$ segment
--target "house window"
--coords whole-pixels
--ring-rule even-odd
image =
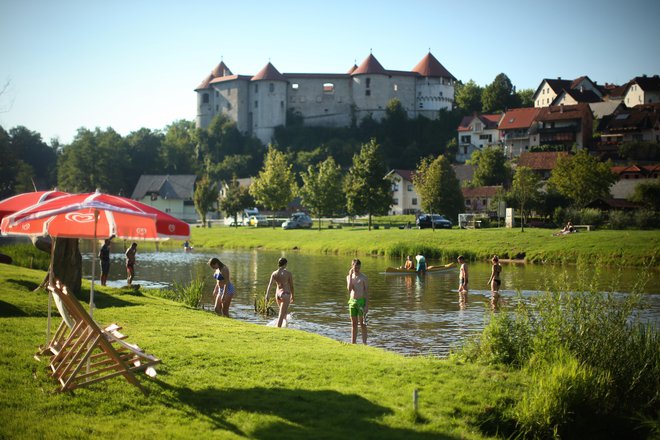
[[[326,93],[333,93],[334,91],[334,84],[332,83],[324,83],[323,86],[323,92]]]
[[[398,198],[393,198],[393,203],[394,205],[398,205],[399,203]]]
[[[273,83],[269,83],[269,92],[272,93],[274,92],[274,85]]]
[[[482,201],[482,206],[486,206],[487,205],[487,201],[488,200],[484,199]]]
[[[470,143],[471,141],[471,136],[469,135],[462,135],[460,141],[460,142],[465,144],[466,143]]]
[[[471,206],[471,202],[470,199],[465,199],[465,206]]]
[[[299,84],[297,83],[293,83],[291,87],[292,87],[293,90],[298,90],[299,88]]]
[[[209,103],[209,95],[208,93],[204,93],[202,96],[203,100],[203,103]]]
[[[407,191],[412,192],[413,190],[413,186],[414,185],[410,184],[408,185],[407,186]]]
[[[417,206],[418,202],[418,199],[416,198],[412,198],[411,203],[413,206]]]

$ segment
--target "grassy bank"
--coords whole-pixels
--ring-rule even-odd
[[[660,231],[625,231],[599,230],[554,237],[552,230],[531,228],[522,232],[518,229],[436,230],[420,230],[380,229],[368,231],[365,227],[315,230],[283,230],[279,228],[241,228],[216,227],[212,228],[192,228],[192,242],[195,247],[202,248],[258,249],[287,250],[296,249],[302,252],[350,255],[389,255],[399,257],[421,251],[429,257],[452,260],[460,253],[473,260],[487,259],[495,253],[502,258],[523,258],[529,262],[572,263],[579,261],[634,266],[656,264],[660,256]]]
[[[148,295],[138,295],[114,289],[97,287],[95,319],[101,323],[119,322],[129,339],[164,360],[156,380],[140,377],[150,394],[146,397],[120,377],[68,394],[55,393],[56,385],[47,375],[47,364],[36,362],[32,357],[38,345],[44,343],[47,306],[47,294],[31,291],[43,277],[43,272],[0,264],[0,408],[0,438],[124,438],[137,435],[158,438],[377,438],[382,439],[487,438],[485,420],[497,402],[518,400],[524,387],[525,375],[510,370],[421,357],[410,358],[364,346],[353,346],[296,330],[270,328],[221,317]],[[419,412],[412,412],[412,392],[419,389]]]

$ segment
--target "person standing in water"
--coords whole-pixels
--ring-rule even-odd
[[[459,295],[459,304],[461,309],[465,308],[467,303],[468,289],[468,269],[467,264],[464,257],[460,255],[457,260],[460,265],[459,276],[459,285],[458,289]]]
[[[347,276],[347,287],[350,297],[348,301],[350,317],[352,325],[351,336],[351,342],[355,345],[357,336],[358,324],[360,325],[363,344],[367,344],[367,327],[365,319],[368,312],[368,279],[361,271],[361,263],[359,259],[353,259],[351,267]]]
[[[210,259],[208,263],[211,268],[215,270],[213,276],[216,282],[213,292],[214,304],[214,309],[216,314],[229,317],[228,311],[233,297],[235,293],[234,285],[231,283],[229,270],[227,266],[215,257]]]
[[[294,286],[292,273],[287,270],[288,259],[282,257],[278,261],[278,269],[272,272],[265,296],[265,303],[268,303],[271,287],[275,282],[276,286],[276,300],[279,307],[279,313],[277,327],[282,327],[284,321],[287,315],[289,305],[294,302]]]
[[[127,283],[129,286],[131,285],[135,275],[135,267],[136,259],[137,243],[133,242],[125,254],[126,258],[127,279]]]
[[[101,269],[101,275],[100,280],[102,286],[105,286],[108,278],[110,265],[110,245],[112,237],[111,237],[104,240],[104,243],[99,252],[99,257]]]
[[[499,259],[497,255],[492,257],[492,271],[488,283],[490,285],[492,294],[491,301],[491,306],[493,310],[497,309],[499,302],[500,296],[499,291],[501,283],[500,275],[502,268],[499,263]]]
[[[419,274],[423,274],[426,272],[427,268],[425,257],[419,251],[415,258],[416,260],[416,270]]]

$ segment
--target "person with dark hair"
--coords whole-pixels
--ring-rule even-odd
[[[135,275],[135,267],[136,259],[137,243],[133,242],[125,254],[126,258],[127,279],[127,283],[129,286],[131,285]]]
[[[274,282],[276,285],[276,300],[279,307],[279,312],[277,326],[278,327],[286,326],[286,318],[289,305],[294,303],[294,286],[292,273],[287,268],[288,260],[282,257],[278,261],[278,269],[272,273],[266,290],[265,299],[267,305],[271,288]]]
[[[213,292],[214,306],[214,311],[219,315],[229,317],[228,311],[233,297],[235,293],[235,288],[230,279],[230,273],[228,267],[217,258],[215,256],[209,260],[208,264],[214,271],[213,276],[216,282]]]
[[[112,237],[104,240],[104,243],[99,252],[99,257],[101,269],[101,273],[100,280],[102,286],[105,286],[108,278],[110,265],[110,245]]]
[[[359,259],[353,259],[351,267],[347,276],[347,287],[349,294],[349,312],[352,326],[351,333],[351,342],[355,345],[357,336],[358,324],[360,325],[363,344],[367,344],[367,332],[366,315],[368,312],[368,279],[361,271],[361,263]]]
[[[497,255],[492,256],[492,271],[488,283],[490,285],[492,294],[491,301],[491,306],[494,310],[498,308],[499,300],[500,296],[499,291],[501,283],[500,275],[501,273],[502,267],[499,263],[499,259]]]

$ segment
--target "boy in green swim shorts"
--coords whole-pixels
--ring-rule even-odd
[[[368,311],[368,279],[361,271],[361,262],[357,259],[353,259],[351,267],[347,276],[347,287],[350,296],[349,301],[349,311],[352,325],[351,336],[352,344],[356,343],[358,324],[360,325],[363,343],[367,345],[367,326],[365,321],[365,317]]]

